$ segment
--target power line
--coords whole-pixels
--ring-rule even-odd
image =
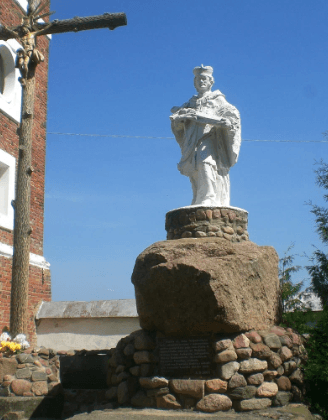
[[[122,135],[100,134],[90,134],[72,133],[50,132],[46,133],[52,135],[69,136],[92,137],[118,138],[144,139],[174,139],[174,137],[169,137],[147,136],[138,136]],[[273,140],[253,139],[242,139],[243,141],[250,142],[268,142],[289,143],[328,143],[328,140]]]

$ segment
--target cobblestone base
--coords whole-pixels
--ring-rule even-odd
[[[165,228],[167,232],[167,240],[193,237],[197,238],[206,237],[222,237],[233,242],[238,242],[248,240],[249,236],[247,230],[248,214],[245,210],[228,207],[206,207],[201,206],[197,207],[182,208],[170,211],[166,215]]]
[[[0,352],[0,396],[9,397],[36,397],[49,395],[56,396],[60,392],[61,388],[59,377],[59,357],[53,350],[43,348],[33,349],[31,348],[19,354],[9,356]]]
[[[232,408],[240,412],[264,409],[274,406],[284,406],[293,401],[301,401],[304,395],[302,363],[306,358],[305,348],[302,343],[303,338],[291,330],[278,327],[274,327],[266,331],[251,331],[240,334],[213,335],[212,339],[213,353],[213,368],[209,375],[203,376],[199,375],[174,377],[163,377],[160,373],[160,365],[158,339],[163,338],[162,334],[150,333],[144,330],[140,330],[122,339],[114,350],[109,361],[107,400],[115,407],[132,405],[136,407],[178,410],[185,409],[206,412],[228,411]]]

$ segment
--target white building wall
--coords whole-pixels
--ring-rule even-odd
[[[119,340],[140,328],[138,317],[126,317],[122,318],[119,317],[115,318],[60,318],[40,319],[37,324],[37,345],[56,350],[85,350],[108,349],[115,347]]]

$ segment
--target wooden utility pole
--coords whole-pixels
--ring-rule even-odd
[[[54,13],[45,11],[50,5],[50,1],[28,0],[28,6],[27,13],[22,15],[21,25],[9,28],[3,25],[0,29],[0,40],[16,39],[23,46],[17,53],[16,65],[19,69],[21,74],[20,82],[23,91],[21,124],[18,131],[19,139],[18,172],[16,190],[14,226],[14,236],[12,272],[11,299],[10,332],[14,336],[19,333],[27,333],[27,320],[30,238],[32,231],[30,224],[30,205],[31,177],[33,173],[32,160],[32,133],[34,114],[35,71],[38,64],[44,61],[44,57],[36,47],[37,36],[104,28],[114,29],[127,24],[126,14],[122,13],[106,14],[82,18],[78,17],[66,20],[41,23],[39,20]]]

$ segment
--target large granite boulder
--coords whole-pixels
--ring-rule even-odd
[[[266,246],[260,247],[249,241],[233,243],[221,238],[195,238],[158,242],[150,246],[138,256],[132,276],[132,281],[135,287],[137,308],[141,327],[147,330],[157,330],[167,334],[185,336],[224,332],[229,333],[251,330],[253,328],[259,330],[268,328],[279,321],[279,298],[278,257],[274,248]]]

